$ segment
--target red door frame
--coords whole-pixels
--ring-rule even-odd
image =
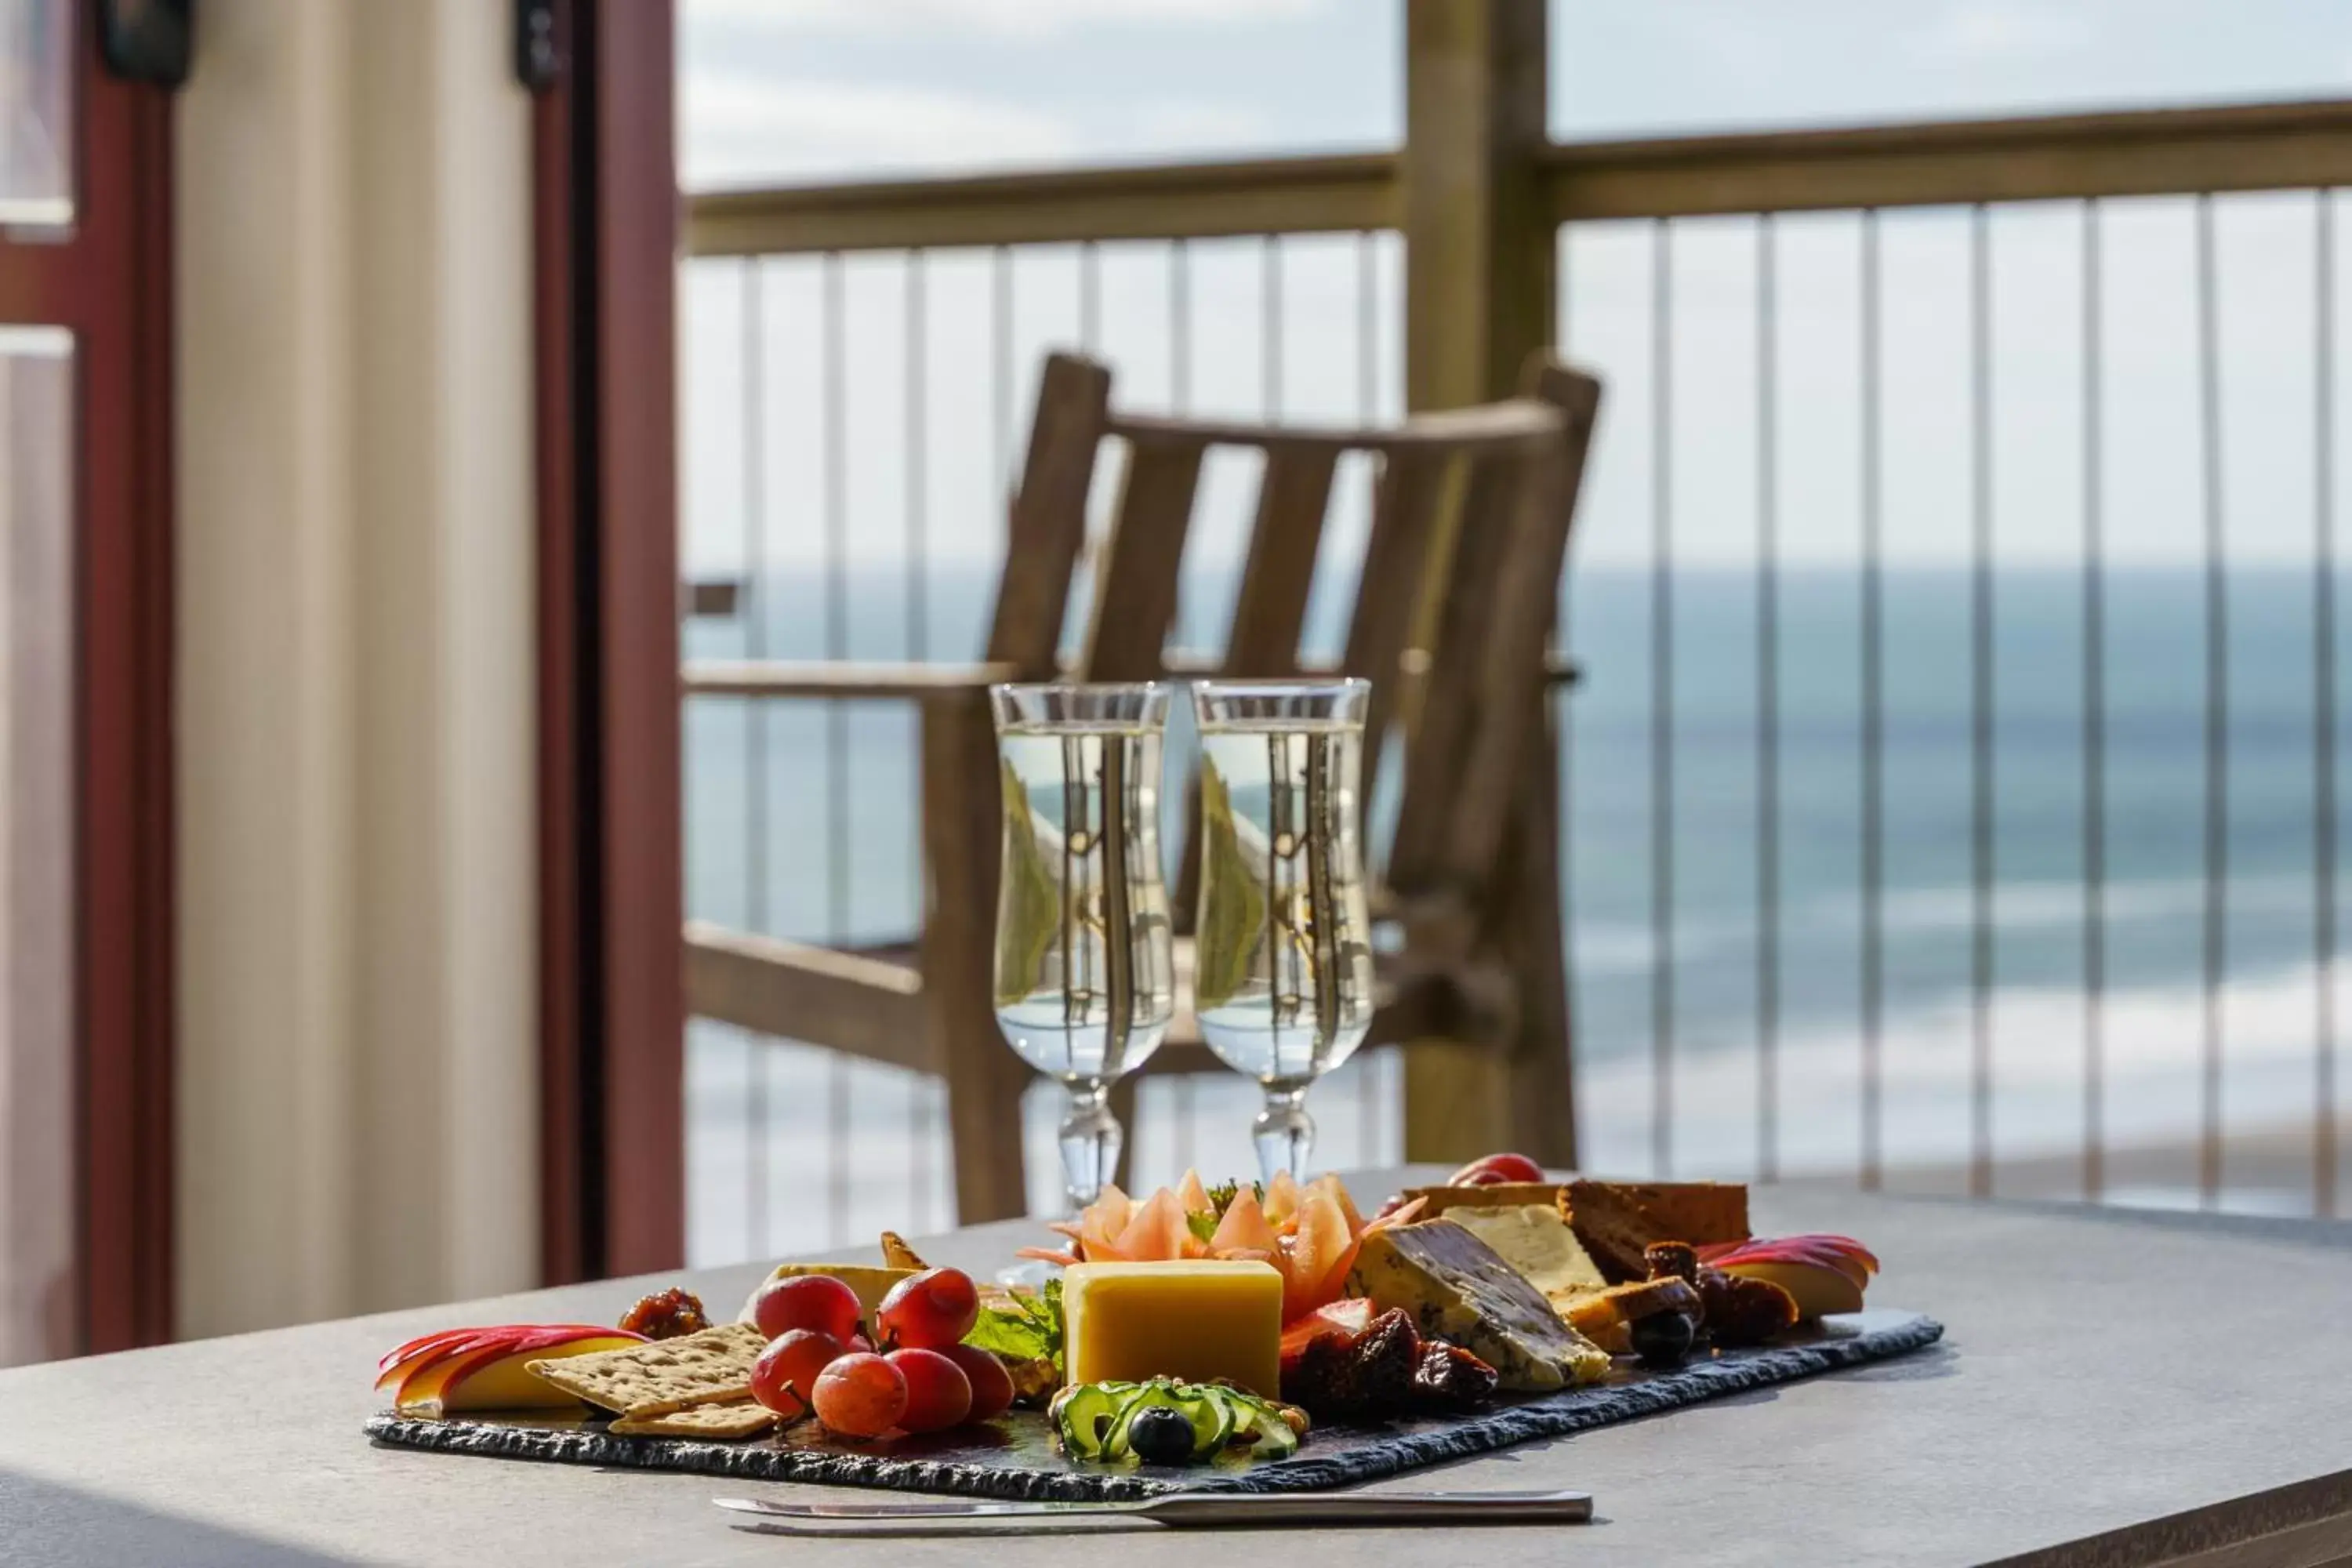
[[[119,79],[100,64],[94,5],[77,5],[74,99],[77,205],[73,231],[52,241],[0,235],[0,325],[60,325],[74,333],[77,658],[76,927],[78,1245],[77,1342],[59,1349],[104,1352],[167,1340],[173,1322],[173,747],[172,113],[168,89]]]
[[[667,1268],[683,1262],[685,1226],[680,743],[676,533],[675,296],[679,203],[673,151],[673,0],[555,0],[560,69],[534,104],[540,751],[542,1271],[549,1283]]]

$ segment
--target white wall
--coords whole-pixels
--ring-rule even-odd
[[[516,1288],[537,1273],[536,1090],[528,110],[509,71],[510,7],[468,0],[210,0],[179,122],[179,838],[178,1316],[182,1334],[202,1334]]]

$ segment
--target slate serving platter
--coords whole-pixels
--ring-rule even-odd
[[[861,1445],[827,1436],[811,1422],[761,1439],[739,1442],[612,1436],[604,1419],[425,1418],[384,1412],[369,1418],[364,1430],[380,1444],[457,1454],[709,1474],[733,1478],[877,1487],[1014,1500],[1134,1500],[1178,1490],[1271,1492],[1346,1487],[1534,1439],[1562,1436],[1746,1391],[1906,1354],[1936,1342],[1944,1331],[1934,1320],[1900,1310],[1872,1310],[1829,1320],[1814,1333],[1759,1349],[1727,1352],[1670,1372],[1622,1371],[1592,1386],[1499,1405],[1477,1416],[1418,1418],[1362,1426],[1318,1426],[1291,1459],[1253,1462],[1238,1456],[1197,1468],[1150,1471],[1076,1462],[1059,1453],[1042,1413],[1018,1412],[978,1428]]]

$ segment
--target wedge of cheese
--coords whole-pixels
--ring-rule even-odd
[[[1448,1210],[1444,1217],[1472,1232],[1538,1289],[1563,1317],[1577,1300],[1606,1288],[1609,1283],[1554,1205],[1528,1204],[1503,1207],[1462,1206]]]
[[[1567,1325],[1542,1293],[1470,1230],[1449,1217],[1367,1233],[1349,1278],[1349,1294],[1370,1298],[1377,1310],[1403,1309],[1423,1334],[1444,1338],[1495,1366],[1505,1392],[1542,1393],[1598,1379],[1610,1370],[1610,1356]]]
[[[779,1265],[750,1295],[738,1321],[752,1321],[752,1303],[764,1285],[776,1279],[820,1274],[835,1277],[849,1287],[860,1301],[861,1314],[869,1326],[888,1290],[901,1279],[911,1277],[919,1270],[860,1265],[816,1263]]]
[[[1066,1379],[1069,1384],[1167,1377],[1195,1384],[1224,1379],[1267,1398],[1279,1396],[1283,1278],[1272,1266],[1257,1261],[1181,1260],[1140,1263],[1078,1263],[1064,1272]]]

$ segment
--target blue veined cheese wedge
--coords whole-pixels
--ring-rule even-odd
[[[1372,1231],[1365,1236],[1349,1279],[1349,1294],[1370,1298],[1378,1310],[1403,1309],[1423,1334],[1444,1338],[1494,1366],[1505,1392],[1542,1393],[1596,1380],[1611,1369],[1608,1354],[1565,1323],[1544,1295],[1476,1236],[1452,1220],[1439,1219]]]

